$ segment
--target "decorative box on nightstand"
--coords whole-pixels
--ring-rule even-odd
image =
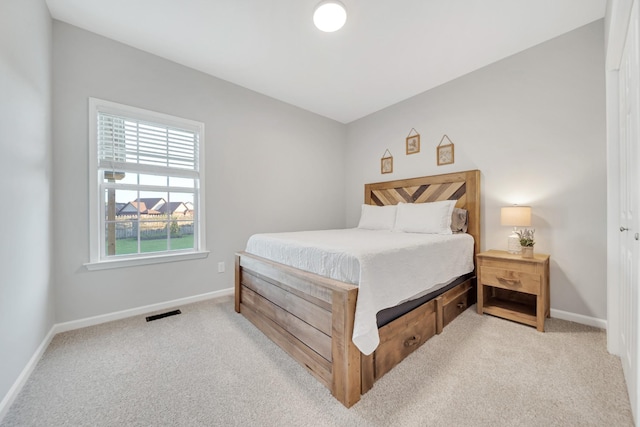
[[[489,314],[536,327],[538,331],[544,332],[544,319],[550,315],[549,260],[550,256],[545,254],[535,254],[533,258],[523,258],[518,254],[511,254],[504,251],[491,250],[477,254],[477,290],[478,294],[477,309],[479,314]]]

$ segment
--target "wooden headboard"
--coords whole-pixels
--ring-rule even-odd
[[[457,200],[456,207],[468,210],[468,233],[474,237],[475,245],[474,254],[480,253],[480,170],[471,170],[461,172],[368,184],[365,185],[365,203],[379,206],[394,205],[400,202],[409,203],[420,203],[447,200]]]

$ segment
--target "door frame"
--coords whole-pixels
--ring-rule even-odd
[[[605,23],[606,56],[605,66],[606,99],[607,169],[607,332],[607,348],[610,353],[619,355],[620,349],[619,341],[620,325],[618,316],[619,310],[619,267],[620,263],[619,254],[619,189],[620,183],[618,174],[619,166],[619,82],[618,75],[625,43],[632,7],[634,0],[609,0],[607,4]]]
[[[620,241],[619,220],[620,216],[619,141],[620,137],[619,124],[619,71],[630,20],[633,3],[640,0],[608,0],[605,23],[606,57],[605,80],[606,87],[607,159],[607,312],[607,348],[610,353],[620,356],[622,351],[620,340],[621,332],[620,313],[621,309],[620,298],[620,267],[621,263],[619,247]],[[638,403],[636,398],[636,402],[631,402],[634,418],[638,420]],[[634,395],[639,396],[640,382],[636,371]]]

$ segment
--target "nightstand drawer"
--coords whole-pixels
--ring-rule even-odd
[[[538,274],[540,272],[538,263],[526,262],[520,257],[516,260],[511,259],[505,260],[496,259],[490,258],[482,258],[481,261],[483,267],[508,270],[526,273],[534,273]]]
[[[482,281],[482,285],[486,285],[532,294],[539,294],[540,290],[540,274],[534,274],[506,269],[487,267],[482,266],[480,276]]]

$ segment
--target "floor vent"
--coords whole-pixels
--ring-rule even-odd
[[[173,310],[175,311],[170,311],[165,313],[154,315],[146,317],[146,321],[148,322],[170,316],[181,314],[181,310]]]

